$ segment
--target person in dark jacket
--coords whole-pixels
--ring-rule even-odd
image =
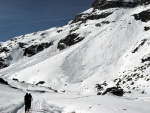
[[[33,99],[31,94],[29,93],[30,94],[26,93],[26,95],[24,97],[25,110],[25,113],[29,112],[29,110],[31,107],[31,102]]]
[[[29,103],[30,105],[29,100],[29,94],[27,92],[26,95],[24,97],[25,111],[25,113],[29,112]]]
[[[29,95],[29,110],[31,107],[31,102],[33,99],[31,94],[29,93],[28,97]]]

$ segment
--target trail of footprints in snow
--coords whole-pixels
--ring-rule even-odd
[[[15,113],[19,110],[17,109],[21,109],[23,106],[23,102],[21,103],[17,104],[19,105],[14,104],[8,105],[10,106],[2,107],[0,109],[0,113]]]
[[[44,101],[46,100],[44,100],[40,99],[42,100],[37,100],[32,102],[30,111],[28,112],[31,113],[62,113],[61,109],[58,107],[50,105],[46,102]],[[25,113],[25,106],[22,107],[22,108],[17,111],[17,113]]]

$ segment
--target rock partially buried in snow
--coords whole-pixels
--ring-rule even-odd
[[[8,82],[3,79],[4,78],[0,78],[0,83],[3,84],[8,85]]]
[[[111,88],[107,88],[106,91],[105,91],[101,94],[104,95],[108,93],[109,92],[117,96],[123,96],[124,92],[122,88],[118,87],[109,87]]]
[[[46,83],[44,81],[39,81],[36,85],[42,84]]]

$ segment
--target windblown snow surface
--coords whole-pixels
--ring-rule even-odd
[[[31,108],[30,113],[87,113],[150,113],[149,105],[150,107],[150,76],[149,72],[150,60],[150,51],[149,47],[150,41],[150,21],[149,14],[150,5],[140,5],[132,8],[117,7],[115,8],[107,8],[102,10],[91,8],[84,12],[76,16],[74,20],[70,21],[66,26],[50,29],[45,31],[41,31],[16,37],[5,42],[0,42],[0,61],[1,65],[0,76],[6,80],[11,85],[6,85],[0,84],[0,113],[24,113],[24,107],[23,98],[26,92],[31,92],[33,96],[32,108]],[[118,83],[120,87],[124,89],[124,92],[132,92],[130,93],[125,93],[123,97],[118,97],[108,94],[104,96],[96,95],[99,92],[103,92],[106,88],[116,86]],[[97,83],[103,87],[99,91],[96,87]],[[141,16],[145,11],[147,16]]]

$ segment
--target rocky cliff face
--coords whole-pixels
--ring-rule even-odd
[[[140,4],[140,1],[138,0],[126,0],[128,1],[124,0],[95,0],[93,4],[92,3],[92,7],[95,9],[99,9],[102,10],[110,8],[122,7],[127,8],[131,8],[135,7]],[[142,3],[146,3],[146,0],[145,2],[143,1]]]
[[[143,4],[147,5],[150,4],[150,1],[148,0],[141,0],[140,3]]]

